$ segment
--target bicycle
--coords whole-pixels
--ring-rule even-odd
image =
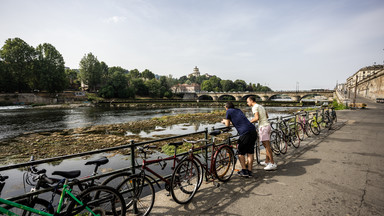
[[[45,168],[40,170],[35,167],[37,166],[30,166],[27,170],[23,175],[24,183],[24,189],[26,188],[25,184],[32,186],[29,192],[34,192],[42,189],[53,188],[53,192],[51,200],[49,202],[45,200],[38,197],[38,195],[34,195],[21,200],[16,201],[19,203],[30,207],[37,208],[41,210],[49,213],[53,213],[56,206],[53,206],[53,202],[55,194],[61,195],[62,191],[57,186],[53,186],[54,184],[59,182],[61,180],[56,178],[51,177],[47,177]],[[123,172],[115,174],[110,176],[101,183],[97,183],[95,180],[100,178],[93,178],[89,181],[83,181],[87,179],[87,178],[97,176],[99,166],[103,165],[108,163],[109,161],[106,157],[102,157],[102,158],[86,162],[85,165],[95,165],[94,171],[91,176],[84,177],[80,179],[75,179],[75,178],[71,180],[71,188],[75,185],[82,191],[93,186],[101,185],[105,185],[113,187],[112,184],[116,187],[116,180],[121,181],[120,178],[125,178],[131,174],[128,172]],[[23,215],[29,214],[25,211],[20,209],[14,209],[13,211],[18,214]],[[51,175],[59,175],[64,171],[54,171]],[[68,197],[65,197],[63,207],[66,207]],[[31,155],[30,163],[34,161],[34,157]]]
[[[287,147],[292,145],[296,148],[298,148],[300,144],[300,140],[298,137],[297,130],[293,127],[295,127],[295,123],[289,122],[291,123],[286,123],[291,120],[286,118],[285,119],[279,118],[278,123],[277,121],[278,128],[277,128],[279,132],[278,133],[279,136],[281,141],[283,141],[284,142],[280,142],[280,152],[285,155],[287,151]]]
[[[176,202],[180,204],[184,204],[191,201],[198,189],[198,186],[203,178],[204,173],[207,181],[209,176],[213,183],[218,187],[219,183],[215,184],[215,178],[222,182],[228,181],[232,175],[236,164],[234,153],[230,144],[216,145],[215,142],[215,137],[221,133],[221,130],[216,130],[209,133],[212,137],[211,150],[210,167],[208,164],[208,158],[206,158],[206,163],[202,163],[194,152],[208,148],[205,146],[195,148],[195,144],[207,141],[205,140],[188,140],[184,139],[184,142],[191,144],[191,147],[186,158],[179,162],[172,175],[171,182],[171,195]],[[200,167],[206,172],[198,173],[199,167]],[[224,129],[224,133],[229,130]]]
[[[86,189],[76,196],[71,192],[72,190],[68,184],[69,182],[68,178],[76,178],[82,173],[78,170],[68,172],[63,172],[61,173],[64,178],[59,181],[57,185],[62,187],[62,191],[57,210],[56,212],[50,213],[15,202],[10,201],[6,199],[0,198],[0,203],[13,207],[17,209],[22,209],[27,212],[45,216],[66,216],[86,213],[94,216],[109,215],[121,216],[126,215],[124,198],[122,196],[116,189],[106,186],[94,186]],[[7,215],[19,215],[4,207],[0,206],[0,213],[3,213]],[[66,211],[62,211],[63,208],[64,198],[68,196],[73,200],[70,202]],[[9,177],[0,175],[0,194],[5,184],[5,180]],[[48,177],[47,182],[53,183]]]
[[[184,143],[182,142],[176,142],[167,144],[175,147],[173,156],[165,158],[160,158],[153,160],[146,160],[149,147],[148,146],[142,147],[138,147],[137,149],[140,154],[143,154],[143,160],[140,171],[138,174],[131,175],[120,184],[117,189],[125,198],[127,211],[136,215],[148,215],[153,207],[155,199],[155,190],[152,182],[155,182],[161,190],[160,184],[151,176],[146,174],[146,170],[155,176],[165,183],[165,188],[169,193],[171,184],[170,177],[164,177],[159,174],[148,167],[149,165],[158,163],[162,170],[165,168],[167,164],[165,161],[173,160],[173,165],[170,169],[174,169],[175,165],[181,160],[177,156],[177,148]]]
[[[316,110],[314,115],[312,112],[312,117],[310,121],[309,120],[310,129],[313,134],[317,136],[318,135],[319,135],[321,131],[320,126],[317,120],[318,120],[318,110]]]

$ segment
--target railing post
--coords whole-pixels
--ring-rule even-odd
[[[135,174],[135,155],[134,155],[135,153],[134,140],[132,140],[130,141],[131,145],[130,147],[131,155],[131,162],[132,170],[132,174]]]

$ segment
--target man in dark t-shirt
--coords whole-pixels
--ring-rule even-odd
[[[222,121],[226,126],[230,126],[231,122],[238,132],[240,136],[238,142],[239,159],[242,169],[242,170],[237,173],[241,176],[247,177],[252,176],[252,171],[254,148],[255,142],[257,138],[257,134],[255,126],[251,123],[240,109],[234,108],[233,102],[227,102],[225,106],[226,110],[226,118]],[[247,154],[248,163],[248,167],[246,167],[245,160],[245,155]]]

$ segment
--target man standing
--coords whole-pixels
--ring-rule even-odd
[[[259,126],[259,138],[266,150],[266,158],[265,162],[260,162],[260,164],[266,166],[263,170],[275,170],[277,169],[277,165],[274,161],[270,143],[271,126],[268,120],[268,115],[263,106],[257,104],[255,98],[251,96],[247,98],[247,105],[251,107],[252,107],[252,112],[254,115],[250,122],[254,123],[258,122]]]
[[[230,126],[231,121],[238,132],[240,136],[238,140],[239,159],[242,169],[242,170],[237,173],[241,176],[248,177],[252,176],[252,168],[253,162],[254,146],[257,136],[256,128],[247,118],[241,110],[234,108],[233,102],[227,102],[225,106],[226,110],[226,118],[222,121],[226,126]],[[245,160],[245,155],[247,154],[248,163],[248,167],[246,167]]]

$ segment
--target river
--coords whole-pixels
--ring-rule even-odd
[[[119,108],[86,107],[53,109],[41,108],[34,108],[30,106],[0,106],[0,141],[18,136],[23,134],[46,131],[51,131],[75,128],[105,124],[115,124],[148,119],[159,117],[166,115],[174,115],[184,113],[199,113],[210,112],[216,110],[222,110],[223,108],[174,108],[145,108],[147,109]],[[176,125],[169,128],[175,133],[175,129],[180,133],[194,132],[213,125],[192,125],[188,127],[180,125]],[[271,113],[270,117],[282,115],[284,111],[298,108],[296,107],[267,107],[267,110]],[[251,117],[250,108],[244,108],[249,111],[246,113],[248,117]],[[152,134],[143,132],[139,135],[148,136]],[[162,129],[164,135],[167,131]],[[184,127],[183,130],[179,128]]]

